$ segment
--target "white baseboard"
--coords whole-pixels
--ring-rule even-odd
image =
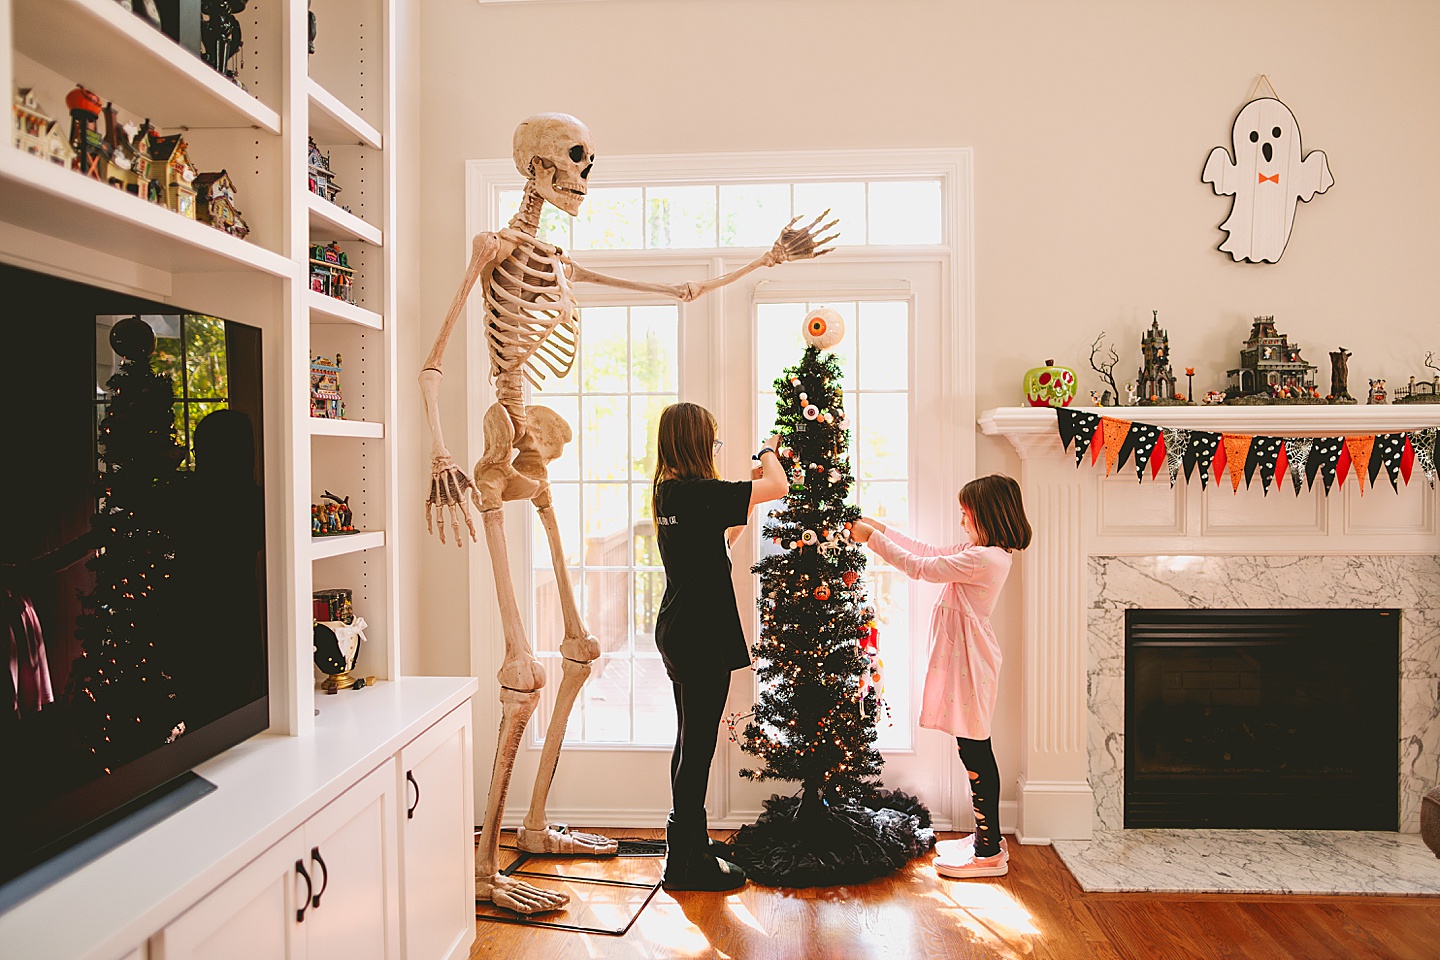
[[[669,811],[668,807],[663,809],[655,808],[590,808],[550,809],[549,816],[552,821],[570,824],[578,827],[602,830],[606,828],[663,828]],[[735,829],[754,822],[763,810],[759,808],[752,810],[730,810],[724,817],[712,816],[707,824],[715,829]],[[1000,801],[1000,821],[1002,833],[1013,834],[1017,833],[1018,804],[1014,801]],[[933,823],[934,829],[940,832],[960,832],[973,830],[973,819],[962,823],[955,823],[945,818],[935,817]],[[508,812],[502,821],[503,828],[512,829],[520,826],[526,811],[521,808]]]

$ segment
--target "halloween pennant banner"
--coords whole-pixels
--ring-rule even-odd
[[[1382,474],[1396,492],[1411,481],[1416,466],[1432,488],[1436,485],[1439,427],[1385,434],[1324,437],[1288,437],[1236,434],[1171,428],[1065,408],[1056,408],[1058,430],[1064,450],[1074,444],[1075,463],[1079,468],[1088,450],[1092,467],[1104,459],[1106,476],[1119,471],[1133,459],[1138,481],[1158,479],[1164,469],[1172,488],[1181,474],[1188,483],[1197,473],[1203,490],[1211,479],[1228,478],[1235,493],[1244,485],[1248,490],[1256,477],[1267,495],[1273,483],[1280,490],[1288,478],[1297,497],[1303,489],[1315,489],[1317,478],[1326,493],[1353,480],[1363,497],[1367,485],[1373,490]]]

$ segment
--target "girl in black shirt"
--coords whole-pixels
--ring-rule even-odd
[[[672,812],[667,822],[668,857],[664,877],[666,889],[730,890],[746,882],[741,868],[712,854],[706,826],[705,792],[732,671],[751,665],[732,584],[729,548],[743,530],[752,507],[784,495],[788,485],[776,451],[778,437],[771,437],[756,455],[760,461],[749,481],[720,481],[714,457],[719,448],[714,417],[702,406],[685,402],[669,405],[660,416],[652,504],[658,546],[666,574],[666,587],[655,625],[656,644],[673,685],[677,716],[677,737],[671,760]]]

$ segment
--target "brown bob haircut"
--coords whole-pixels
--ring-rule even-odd
[[[975,479],[965,485],[959,493],[959,502],[970,517],[986,545],[1004,548],[1008,551],[1023,550],[1031,543],[1032,529],[1026,517],[1019,486],[1013,479],[1004,475],[994,474]]]
[[[658,486],[663,481],[673,479],[718,479],[719,475],[715,464],[714,443],[716,432],[716,419],[704,406],[687,402],[678,402],[665,407],[659,419],[656,458],[652,490],[652,514],[658,516]]]

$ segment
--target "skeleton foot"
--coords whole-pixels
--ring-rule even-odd
[[[476,877],[475,892],[477,901],[489,901],[499,907],[523,914],[531,914],[552,911],[564,907],[570,899],[567,894],[538,887],[522,881],[496,874],[487,878]]]
[[[524,851],[537,854],[572,855],[597,857],[614,856],[618,850],[618,841],[601,835],[570,831],[565,824],[554,823],[541,830],[529,830],[522,826],[518,829],[517,847]]]

